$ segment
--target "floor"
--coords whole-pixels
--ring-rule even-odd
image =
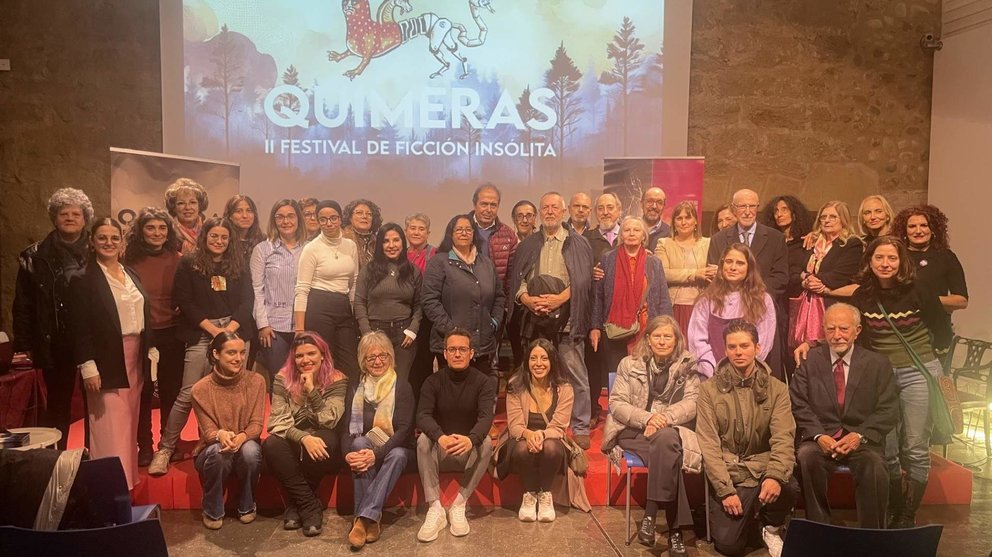
[[[559,510],[558,519],[552,524],[522,523],[517,520],[515,510],[499,508],[472,509],[468,515],[472,531],[466,538],[455,538],[446,533],[429,545],[417,542],[415,535],[423,519],[423,509],[389,509],[384,517],[383,538],[366,548],[365,552],[390,555],[484,555],[488,557],[542,555],[597,556],[664,556],[664,536],[659,536],[659,545],[651,549],[634,543],[629,547],[624,544],[625,521],[623,508],[594,507],[592,514]],[[245,556],[290,555],[294,557],[353,555],[345,540],[351,519],[326,511],[324,533],[317,538],[306,538],[298,531],[283,531],[280,513],[266,512],[250,525],[243,525],[229,517],[220,531],[207,531],[201,526],[199,511],[163,511],[163,528],[171,555],[204,557],[234,555]],[[972,507],[923,507],[918,518],[919,523],[942,523],[944,528],[938,555],[958,557],[986,557],[992,549],[992,466],[986,463],[982,469],[975,469],[974,494]],[[982,460],[985,452],[954,445],[948,457],[964,464]],[[710,545],[689,536],[690,555],[716,555]],[[836,512],[836,521],[852,524],[856,517],[853,510]],[[750,556],[767,556],[765,549],[755,549]],[[634,511],[634,521],[641,513]]]

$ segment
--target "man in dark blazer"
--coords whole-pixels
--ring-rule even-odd
[[[644,191],[641,197],[642,218],[648,226],[648,237],[647,249],[649,253],[654,253],[659,239],[671,236],[671,226],[663,220],[663,212],[666,206],[667,196],[663,189],[659,187],[651,187]]]
[[[737,223],[713,235],[710,242],[707,258],[707,264],[719,265],[719,260],[727,248],[734,243],[743,243],[749,246],[756,260],[768,293],[776,303],[776,319],[780,322],[788,317],[788,311],[782,300],[788,281],[788,251],[784,236],[781,232],[756,221],[759,207],[759,198],[757,193],[748,189],[742,189],[733,194],[731,209],[737,218]],[[776,377],[785,381],[782,363],[784,340],[776,337],[766,362]]]
[[[853,344],[861,330],[859,310],[845,303],[836,303],[827,310],[824,322],[825,342],[810,350],[807,359],[794,373],[790,387],[793,412],[797,425],[798,461],[807,519],[830,524],[830,510],[827,499],[827,479],[839,464],[849,467],[855,479],[856,501],[859,523],[862,528],[885,528],[889,486],[884,454],[884,438],[899,421],[899,402],[891,362],[884,356]]]

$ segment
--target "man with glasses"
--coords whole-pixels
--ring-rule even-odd
[[[660,238],[671,236],[671,226],[663,220],[663,212],[666,205],[667,196],[663,189],[659,187],[651,187],[644,192],[641,198],[642,218],[648,226],[648,240],[647,249],[649,253],[654,253],[655,249]]]
[[[776,310],[776,319],[780,321],[788,317],[786,305],[783,300],[788,280],[788,250],[783,234],[777,230],[757,222],[759,203],[759,195],[750,189],[742,189],[733,194],[731,209],[739,221],[735,224],[713,235],[711,239],[707,259],[708,264],[719,265],[719,260],[726,248],[735,243],[741,243],[748,245],[756,260],[767,291],[775,302]],[[784,380],[782,361],[782,340],[776,336],[773,346],[768,356],[767,362],[776,377]]]
[[[470,365],[474,352],[471,346],[471,332],[456,327],[445,336],[444,357],[447,365],[426,379],[421,389],[416,422],[422,432],[417,442],[417,461],[428,509],[425,521],[418,533],[418,541],[433,542],[443,529],[448,526],[451,534],[458,537],[467,535],[470,530],[465,514],[467,501],[486,472],[492,455],[492,444],[488,435],[492,424],[496,400],[496,384],[493,379]],[[446,514],[440,499],[439,473],[464,471],[458,494]]]
[[[541,232],[529,236],[518,246],[509,279],[510,283],[509,294],[520,306],[523,314],[521,336],[524,345],[536,338],[546,338],[556,345],[575,397],[571,425],[576,442],[585,449],[589,449],[590,398],[588,373],[584,358],[584,342],[590,327],[592,271],[593,265],[592,250],[587,240],[573,230],[564,228],[565,202],[558,192],[547,192],[540,200],[539,212],[542,225]]]
[[[487,182],[476,189],[473,195],[473,210],[469,213],[477,225],[482,246],[480,251],[485,254],[493,261],[499,278],[504,287],[507,285],[507,273],[518,243],[515,231],[508,225],[500,221],[497,215],[501,199],[501,194],[499,190],[494,184]]]
[[[521,242],[535,231],[536,223],[537,210],[534,204],[527,200],[521,200],[515,204],[512,212],[512,216],[516,229],[516,234],[519,242]]]

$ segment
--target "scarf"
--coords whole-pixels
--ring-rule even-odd
[[[358,250],[359,263],[363,266],[372,260],[374,253],[375,235],[371,231],[364,233],[358,231],[349,225],[344,230],[349,233],[345,235],[356,243]]]
[[[389,368],[383,376],[376,377],[366,373],[360,379],[352,402],[351,415],[349,423],[349,433],[354,436],[364,435],[364,406],[367,402],[375,407],[375,412],[373,420],[373,428],[380,428],[389,438],[394,434],[393,423],[393,415],[395,407],[395,388],[397,377],[394,368]]]
[[[810,274],[814,274],[818,273],[822,261],[830,250],[832,246],[832,241],[828,241],[822,233],[816,240],[813,248],[813,252],[808,261],[806,267],[806,273]]]
[[[182,224],[177,218],[173,218],[174,226],[178,237],[182,242],[181,253],[191,253],[196,247],[198,235],[202,226],[203,218],[198,218],[196,226],[192,228],[188,228]]]
[[[626,328],[631,326],[637,318],[642,305],[645,291],[646,263],[646,251],[642,246],[632,259],[622,246],[617,249],[612,302],[608,315],[607,322]]]
[[[410,249],[407,253],[409,261],[420,270],[421,274],[424,273],[428,260],[436,254],[437,249],[429,244],[424,244],[424,248],[417,250]]]
[[[477,256],[478,252],[477,248],[473,245],[470,250],[468,256],[463,256],[459,251],[454,248],[450,249],[449,255],[453,259],[457,258],[465,263],[469,266],[472,267],[476,261]]]

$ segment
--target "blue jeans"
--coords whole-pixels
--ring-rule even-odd
[[[202,506],[204,515],[213,520],[223,519],[224,513],[224,485],[232,470],[241,480],[241,489],[238,507],[239,515],[244,515],[255,511],[254,489],[258,481],[262,463],[262,454],[260,444],[254,440],[247,440],[236,453],[220,453],[220,443],[214,443],[206,447],[196,458],[194,464],[199,474],[203,491]]]
[[[412,450],[404,447],[395,447],[389,451],[381,462],[377,460],[373,467],[360,474],[352,473],[354,484],[355,506],[355,517],[362,517],[376,522],[380,521],[383,507],[385,500],[394,487],[409,461],[413,458],[414,454]],[[352,443],[352,451],[359,451],[365,449],[373,449],[373,445],[363,436],[354,439]]]
[[[894,375],[899,393],[901,413],[901,421],[886,437],[885,453],[889,476],[894,479],[901,477],[901,470],[905,469],[910,478],[922,482],[927,482],[930,466],[930,449],[929,445],[931,429],[929,391],[926,377],[915,366],[894,368]],[[943,374],[941,363],[936,359],[924,364],[935,378]]]
[[[260,350],[261,352],[262,362],[268,373],[266,377],[267,391],[271,394],[274,378],[285,364],[289,354],[291,346],[295,336],[293,332],[286,332],[274,331],[274,336],[271,341],[271,346],[267,348],[263,346]]]
[[[573,388],[574,398],[571,420],[571,427],[574,435],[589,435],[589,428],[592,404],[589,392],[589,376],[584,359],[584,341],[566,337],[559,342],[558,349],[567,380]]]

